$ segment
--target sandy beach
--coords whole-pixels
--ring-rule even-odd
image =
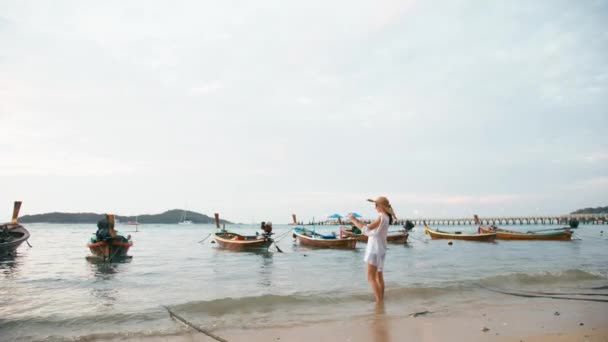
[[[427,342],[444,341],[524,341],[528,342],[571,341],[608,341],[608,304],[591,302],[543,299],[515,300],[498,304],[486,305],[482,303],[473,303],[439,311],[419,314],[397,315],[390,315],[380,312],[371,315],[330,322],[307,323],[302,325],[274,327],[269,328],[261,326],[257,329],[224,329],[212,332],[226,341],[346,341],[350,342],[365,341],[423,341]],[[178,335],[111,339],[105,341],[140,341],[145,342],[168,341],[175,342],[198,341],[217,341],[201,333],[193,331]]]
[[[290,341],[453,341],[554,341],[558,338],[564,341],[608,341],[608,305],[604,303],[575,302],[542,300],[534,300],[527,304],[511,304],[486,306],[477,304],[445,311],[417,316],[399,317],[388,317],[381,314],[347,321],[287,328],[263,329],[251,331],[228,331],[218,334],[231,341],[269,341],[273,340]]]

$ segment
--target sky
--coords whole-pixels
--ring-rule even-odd
[[[355,211],[372,218],[374,211],[366,197],[388,196],[399,218],[539,215],[565,214],[583,207],[608,206],[608,1],[482,1],[354,0],[285,2],[281,1],[39,1],[7,0],[0,2],[0,208],[0,217],[10,218],[13,200],[23,200],[22,215],[49,212],[111,212],[127,216],[182,208],[245,223],[262,221],[289,222],[293,212],[303,221]]]

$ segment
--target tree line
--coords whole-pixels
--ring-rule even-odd
[[[134,216],[126,216],[116,215],[115,217],[121,222],[136,221],[141,224],[173,224],[177,223],[185,217],[194,223],[207,224],[215,222],[213,217],[200,213],[178,209],[172,209],[159,214],[150,214]],[[69,224],[73,223],[88,224],[93,224],[104,217],[105,214],[95,213],[72,213],[52,212],[43,214],[29,215],[25,215],[19,218],[19,222],[24,223],[56,223]],[[221,224],[229,224],[232,222],[225,220],[220,220]]]

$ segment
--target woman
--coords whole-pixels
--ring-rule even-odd
[[[384,288],[383,269],[387,247],[387,241],[388,227],[396,217],[387,197],[378,197],[376,200],[368,199],[369,202],[374,202],[379,215],[371,224],[366,225],[350,214],[349,220],[356,226],[362,230],[364,234],[368,236],[368,240],[364,259],[367,264],[367,273],[368,279],[377,303],[383,302],[384,294]]]

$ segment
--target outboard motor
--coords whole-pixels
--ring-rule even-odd
[[[270,222],[263,222],[262,225],[261,230],[262,228],[263,234],[262,234],[265,238],[269,238],[273,233],[272,232],[272,223]]]
[[[408,220],[406,220],[404,227],[407,230],[405,231],[409,231],[412,230],[415,226],[412,221]]]
[[[110,229],[108,220],[106,218],[102,218],[104,219],[99,220],[97,224],[98,229],[96,233],[97,240],[100,241],[105,241],[111,239],[110,233],[109,231]]]
[[[576,219],[571,219],[570,221],[569,219],[569,224],[570,228],[577,228],[579,224],[579,221]]]

